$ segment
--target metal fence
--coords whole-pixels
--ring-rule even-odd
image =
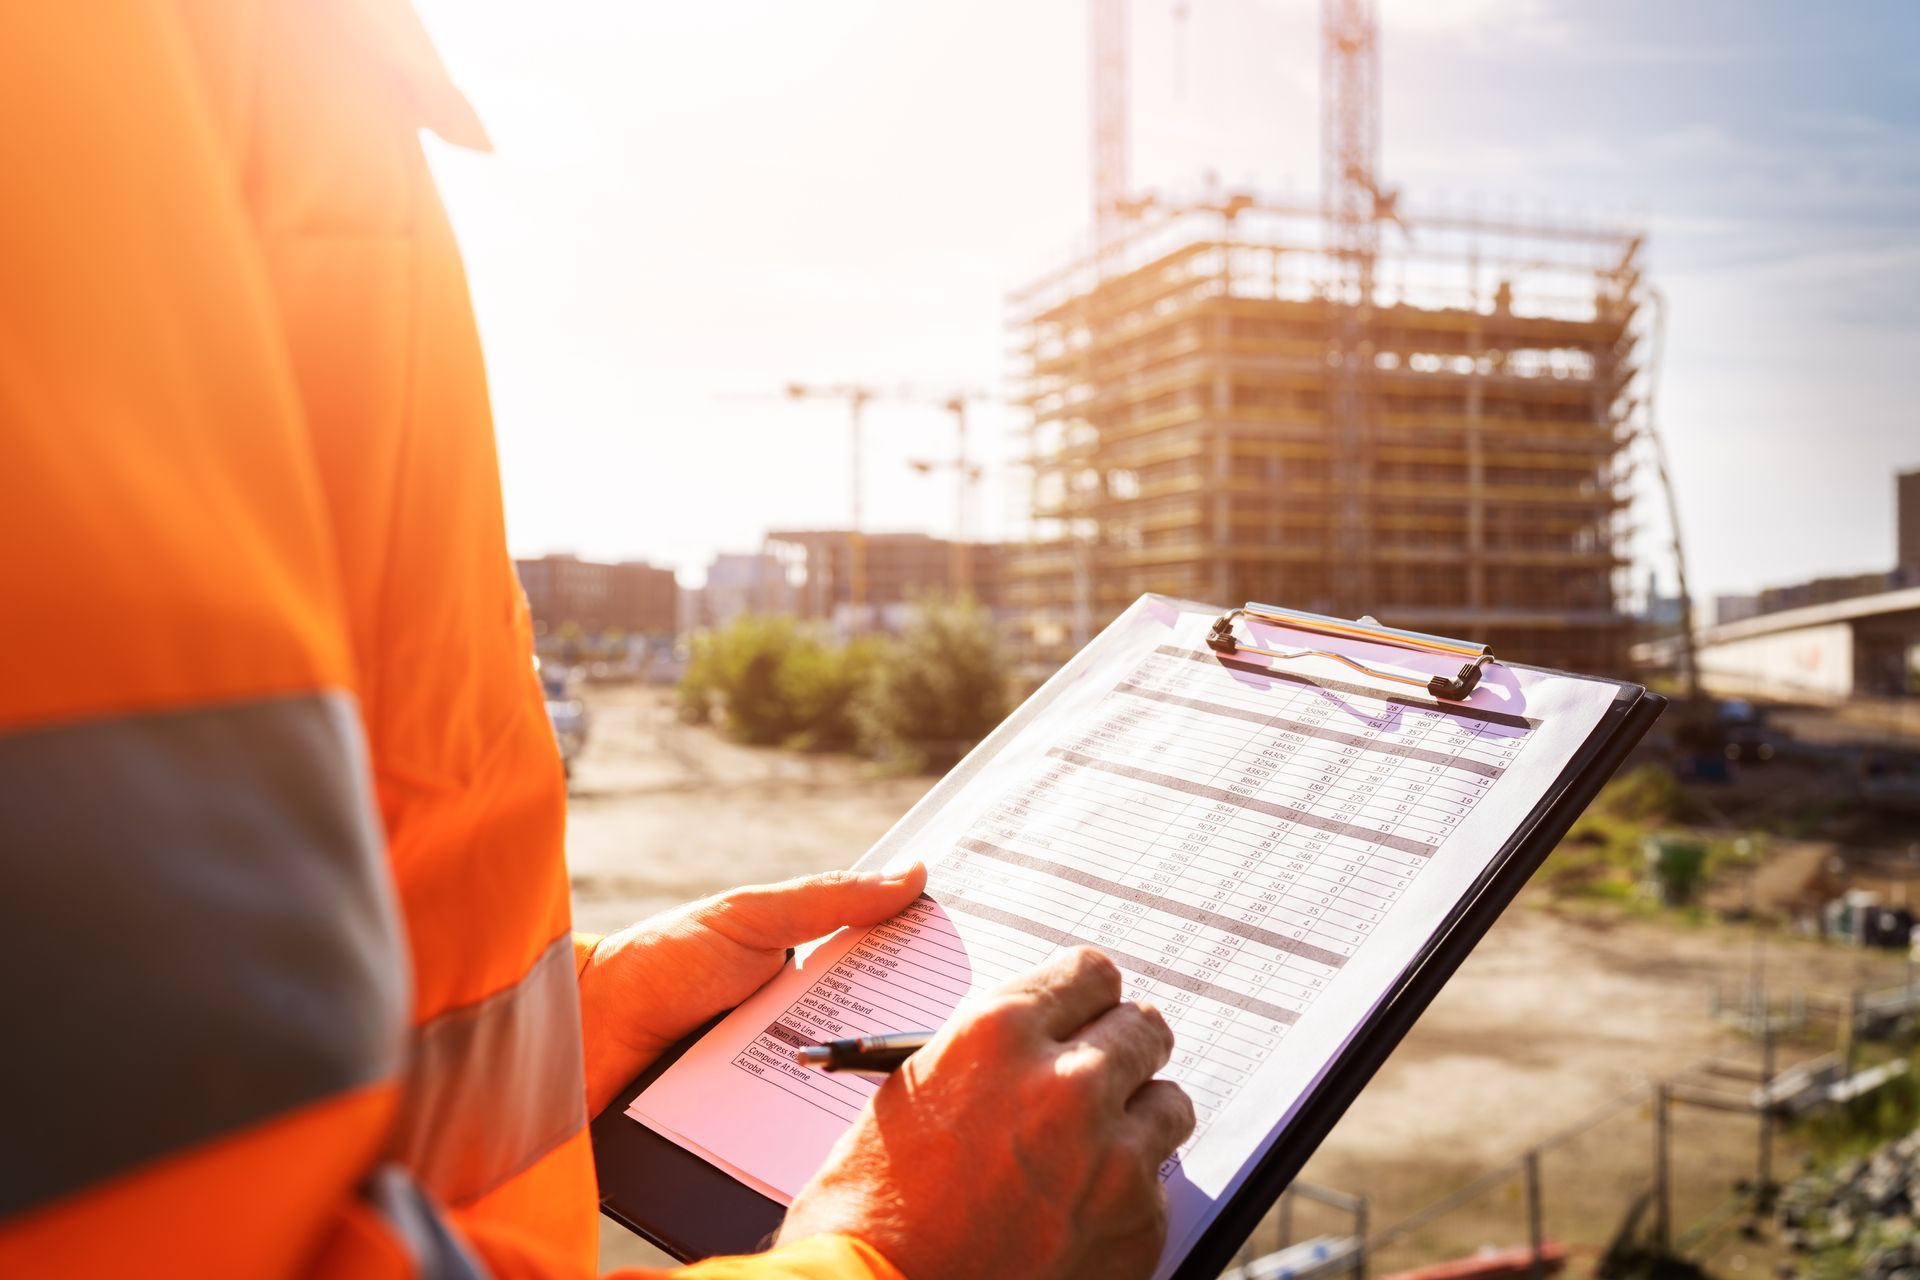
[[[1507,1163],[1490,1170],[1427,1207],[1379,1230],[1368,1239],[1368,1266],[1373,1273],[1388,1273],[1443,1259],[1464,1257],[1483,1251],[1523,1253],[1530,1263],[1536,1258],[1542,1274],[1565,1259],[1599,1255],[1605,1249],[1624,1210],[1649,1194],[1656,1183],[1657,1143],[1653,1114],[1656,1089],[1647,1085],[1624,1094]]]
[[[1860,992],[1840,1001],[1757,1002],[1740,1013],[1754,1039],[1738,1053],[1702,1063],[1677,1076],[1636,1086],[1509,1161],[1468,1180],[1416,1212],[1381,1223],[1378,1200],[1299,1184],[1289,1189],[1244,1249],[1231,1280],[1331,1275],[1384,1276],[1446,1260],[1487,1254],[1490,1274],[1506,1260],[1511,1275],[1594,1274],[1611,1250],[1700,1258],[1764,1216],[1785,1170],[1794,1169],[1805,1149],[1786,1122],[1882,1085],[1907,1069],[1919,1004],[1906,989]]]
[[[1319,1277],[1366,1275],[1366,1242],[1370,1224],[1368,1198],[1296,1181],[1284,1191],[1273,1209],[1241,1249],[1234,1268],[1225,1273],[1222,1280],[1308,1280]]]

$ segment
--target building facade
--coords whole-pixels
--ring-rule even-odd
[[[1622,231],[1408,217],[1407,250],[1368,261],[1357,285],[1351,263],[1326,249],[1318,209],[1241,200],[1153,211],[1108,245],[1016,294],[1014,332],[1032,424],[1032,536],[1008,564],[1006,598],[1023,667],[1035,675],[1058,663],[1143,591],[1230,605],[1259,601],[1488,641],[1502,657],[1598,673],[1623,671],[1632,622],[1619,605],[1626,465],[1638,297],[1638,236]]]
[[[796,592],[786,569],[776,557],[763,553],[720,553],[709,564],[705,585],[691,594],[694,604],[687,622],[688,628],[719,627],[744,614],[791,613],[796,610]]]
[[[584,560],[567,553],[514,561],[539,636],[570,626],[592,636],[615,631],[631,636],[671,639],[680,630],[679,593],[674,571],[641,562],[604,563]]]
[[[920,533],[859,534],[864,560],[864,601],[871,623],[893,627],[914,601],[929,595],[965,596],[992,611],[1001,605],[1004,550],[1000,544],[956,542]],[[772,531],[766,537],[766,552],[780,563],[795,592],[795,608],[802,616],[850,624],[855,598],[853,561],[856,535],[844,530]]]

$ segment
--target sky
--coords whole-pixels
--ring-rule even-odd
[[[962,519],[952,473],[916,474],[908,460],[953,457],[952,419],[932,402],[955,389],[1004,393],[1011,368],[1007,294],[1065,259],[1089,218],[1086,0],[752,0],[670,5],[640,0],[417,0],[447,64],[486,122],[496,149],[477,155],[429,141],[429,154],[465,254],[491,377],[512,547],[520,555],[559,550],[672,564],[691,585],[715,550],[753,550],[767,528],[845,527],[850,505],[847,408],[833,400],[787,401],[786,383],[868,383],[897,392],[865,411],[865,527],[951,533]],[[1651,279],[1668,301],[1666,369],[1658,395],[1696,597],[1891,565],[1894,471],[1920,465],[1920,5],[1729,0],[1383,0],[1383,176],[1412,203],[1644,226]],[[1205,178],[1304,195],[1317,185],[1317,5],[1313,0],[1190,0],[1178,26],[1172,0],[1132,0],[1132,159],[1135,187],[1192,193]],[[970,453],[988,472],[966,521],[971,532],[1016,537],[1022,526],[1015,411],[989,401],[973,406]],[[1645,467],[1635,476],[1634,553],[1671,588],[1664,505]]]

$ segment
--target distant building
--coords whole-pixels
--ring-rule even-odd
[[[1920,468],[1896,475],[1897,571],[1906,579],[1920,579]]]
[[[687,620],[689,627],[717,627],[748,613],[792,613],[796,607],[796,595],[785,568],[773,555],[761,553],[722,553],[715,556],[708,569],[706,584],[693,594],[694,610]]]
[[[1763,589],[1759,594],[1759,614],[1769,614],[1788,610],[1831,604],[1877,594],[1890,588],[1890,574],[1881,572],[1823,577],[1800,583]]]
[[[1731,600],[1753,600],[1753,608],[1736,616],[1715,616],[1716,625],[1737,622],[1751,617],[1798,609],[1836,604],[1920,584],[1920,469],[1896,475],[1896,563],[1890,571],[1828,576],[1786,585],[1767,588],[1752,597],[1725,597]]]
[[[1723,696],[1755,696],[1830,703],[1857,696],[1900,696],[1920,690],[1920,470],[1897,475],[1896,566],[1889,571],[1831,576],[1765,589],[1754,596],[1718,596],[1712,626],[1696,635],[1700,676],[1708,689]],[[1656,638],[1636,647],[1635,660],[1654,666],[1676,664],[1679,655],[1673,638]]]
[[[1004,556],[1001,544],[955,542],[920,533],[864,534],[865,604],[879,626],[897,626],[915,599],[931,594],[965,594],[989,610],[999,607]],[[766,551],[783,565],[796,593],[796,609],[802,616],[844,623],[853,607],[853,536],[846,530],[771,531],[766,538]]]
[[[1654,594],[1648,597],[1636,619],[1644,630],[1667,631],[1678,629],[1683,615],[1683,602],[1680,597]]]
[[[1725,594],[1714,597],[1712,612],[1712,624],[1718,626],[1742,621],[1759,615],[1761,608],[1759,595],[1750,594]]]
[[[679,631],[679,596],[674,571],[641,562],[603,563],[583,560],[569,553],[514,561],[539,634],[549,634],[569,624],[590,635],[616,630],[631,636],[671,637]]]
[[[676,636],[680,629],[678,582],[673,570],[641,562],[626,562],[612,565],[609,586],[609,625],[633,634],[664,637]]]
[[[1920,663],[1920,586],[1754,616],[1707,629],[1696,636],[1701,681],[1710,692],[1723,697],[1758,697],[1821,704],[1835,703],[1862,696],[1882,698],[1920,693]],[[1649,667],[1676,669],[1681,659],[1678,637],[1664,637],[1636,646],[1635,659]]]

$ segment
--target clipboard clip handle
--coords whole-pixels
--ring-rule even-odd
[[[1428,682],[1428,691],[1436,697],[1452,700],[1465,700],[1478,685],[1483,669],[1493,661],[1492,654],[1486,654],[1463,665],[1457,675],[1451,678],[1435,675]]]
[[[1489,646],[1383,626],[1368,616],[1353,622],[1300,611],[1251,604],[1219,616],[1205,640],[1209,648],[1225,656],[1243,652],[1281,660],[1312,656],[1331,659],[1372,677],[1421,688],[1433,697],[1456,701],[1466,700],[1477,687],[1485,668],[1495,660]],[[1243,617],[1293,629],[1466,658],[1456,676],[1435,675],[1426,679],[1380,670],[1341,653],[1325,649],[1269,650],[1244,643],[1234,634],[1234,623]]]

